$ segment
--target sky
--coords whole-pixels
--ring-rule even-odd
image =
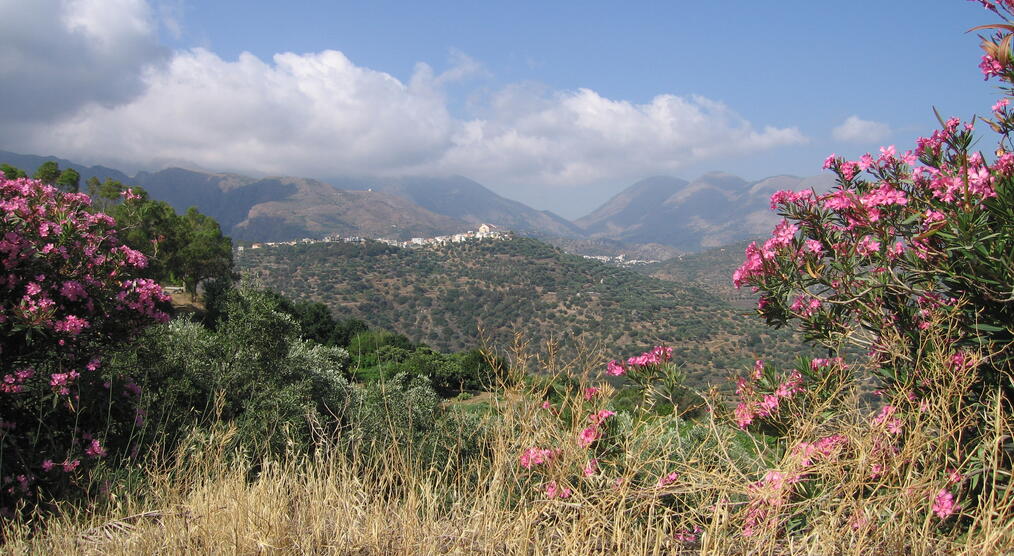
[[[572,218],[585,214],[639,179],[660,174],[692,179],[708,171],[725,171],[753,181],[777,174],[815,175],[830,152],[855,157],[893,143],[903,151],[938,126],[933,111],[965,119],[987,112],[1000,94],[978,73],[979,39],[968,29],[997,19],[976,3],[963,0],[737,1],[467,1],[211,0],[0,0],[0,149],[110,165],[130,172],[176,166],[259,175],[290,175],[324,180],[355,175],[367,186],[371,179],[410,175],[465,175],[510,198]]]

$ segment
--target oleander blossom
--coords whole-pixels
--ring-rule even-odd
[[[564,487],[560,485],[554,480],[546,484],[545,491],[547,498],[552,499],[563,499],[570,498],[573,491],[568,487]]]
[[[0,490],[0,508],[13,508],[24,502],[31,508],[38,489],[44,491],[57,483],[57,471],[88,473],[107,453],[127,447],[133,440],[129,438],[130,422],[137,419],[137,396],[111,396],[103,382],[129,383],[127,376],[97,373],[105,351],[129,343],[151,324],[167,321],[168,298],[156,282],[137,276],[149,264],[144,254],[121,243],[112,218],[92,209],[88,195],[65,193],[36,179],[0,179],[0,294],[0,329],[0,407],[5,408],[0,430],[4,445],[0,457],[5,477],[26,476],[25,489]],[[38,430],[46,430],[46,458],[24,457],[38,451]],[[84,429],[108,431],[102,440],[83,438],[79,432]],[[46,411],[6,411],[10,407],[46,407]],[[32,480],[33,474],[40,472],[40,460],[46,474]]]
[[[959,507],[955,502],[955,498],[953,494],[946,489],[942,489],[936,493],[933,501],[931,510],[941,519],[945,519],[956,513]]]
[[[528,469],[538,465],[543,465],[551,463],[554,458],[559,454],[559,450],[546,449],[535,447],[530,447],[523,451],[519,458],[519,462],[522,467]]]

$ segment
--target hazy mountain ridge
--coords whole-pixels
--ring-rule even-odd
[[[677,178],[658,176],[639,181],[615,196],[598,209],[574,222],[590,237],[633,243],[657,243],[672,246],[688,253],[767,235],[780,218],[769,207],[770,194],[781,189],[801,189],[812,185],[819,190],[826,190],[830,184],[829,176],[802,178],[794,176],[775,176],[751,183],[731,174],[712,172],[690,182]]]
[[[624,254],[631,258],[661,258],[730,244],[768,234],[779,218],[769,207],[770,194],[781,189],[800,189],[811,185],[820,191],[830,188],[831,175],[811,177],[777,176],[751,182],[727,173],[713,172],[691,181],[658,175],[632,184],[590,214],[571,222],[549,211],[540,211],[500,195],[464,176],[380,178],[335,177],[332,181],[340,188],[318,180],[292,177],[257,178],[235,174],[171,168],[129,176],[112,168],[82,165],[62,159],[0,152],[0,160],[31,172],[44,161],[55,160],[64,168],[76,168],[84,180],[90,177],[110,178],[146,188],[153,198],[167,201],[179,212],[193,206],[219,221],[225,233],[237,239],[249,241],[279,241],[336,234],[401,239],[447,235],[477,228],[482,223],[545,239],[584,254]]]
[[[517,232],[546,236],[579,237],[583,235],[582,230],[573,223],[549,211],[539,211],[520,202],[503,197],[467,177],[454,175],[445,177],[410,177],[370,181],[373,190],[386,192],[406,198],[431,211],[467,222],[476,226],[482,223],[488,223]]]

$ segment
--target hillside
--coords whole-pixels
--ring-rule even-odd
[[[676,355],[698,383],[711,379],[721,383],[730,372],[743,370],[758,356],[785,363],[799,350],[787,332],[772,330],[698,288],[653,278],[568,254],[536,240],[521,238],[508,241],[485,241],[428,249],[400,249],[372,242],[361,244],[311,244],[245,250],[236,260],[245,280],[275,289],[287,296],[324,302],[340,317],[354,316],[376,326],[391,329],[441,350],[460,350],[477,345],[480,328],[499,347],[508,345],[516,329],[538,344],[553,337],[570,353],[581,343],[611,357],[628,356],[658,342],[674,346]]]
[[[373,190],[388,193],[402,197],[432,212],[467,222],[475,226],[485,222],[517,232],[542,236],[579,237],[584,233],[571,222],[549,211],[539,211],[519,202],[502,197],[475,181],[463,176],[442,177],[411,177],[370,181]],[[348,189],[353,187],[342,186]]]
[[[677,256],[660,262],[634,267],[637,272],[660,279],[683,283],[697,287],[734,306],[745,309],[753,309],[758,298],[749,288],[737,289],[732,285],[732,273],[743,263],[745,249],[750,241],[744,241],[730,245],[711,249],[697,253]]]
[[[574,222],[592,239],[608,239],[628,243],[659,243],[687,252],[694,252],[765,235],[773,228],[779,217],[769,209],[770,195],[777,190],[813,187],[822,191],[830,186],[830,175],[802,178],[791,176],[776,176],[752,183],[731,174],[712,172],[689,182],[676,178],[662,176],[649,178],[636,183],[618,194],[594,211]]]

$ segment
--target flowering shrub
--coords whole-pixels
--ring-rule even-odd
[[[980,66],[986,78],[999,78],[1004,96],[983,120],[1001,137],[995,156],[973,150],[975,124],[950,117],[929,137],[918,138],[912,150],[900,152],[892,145],[852,160],[831,154],[823,166],[837,175],[837,184],[829,193],[780,191],[771,196],[771,208],[784,217],[767,241],[746,248],[746,260],[732,277],[736,287],[751,286],[760,294],[757,310],[772,326],[798,322],[807,339],[836,353],[849,343],[869,350],[869,364],[889,402],[870,419],[869,479],[883,481],[894,480],[886,475],[906,446],[907,427],[935,404],[957,414],[1001,400],[1014,401],[1014,152],[1010,152],[1014,117],[1008,102],[1014,91],[1014,63],[1009,46],[1014,27],[1007,24],[980,27],[997,32],[983,40],[984,57]],[[777,424],[779,407],[791,398],[797,383],[819,383],[823,389],[838,383],[845,362],[832,358],[781,380],[759,369],[739,383],[740,402],[735,414],[739,426]],[[992,472],[981,456],[989,423],[980,418],[956,427],[938,429],[937,444],[950,450],[951,456],[984,474]],[[943,520],[961,506],[948,486],[932,494],[930,510]],[[752,497],[747,516],[748,525],[758,525],[776,498]],[[1008,20],[1014,3],[982,3],[988,9]],[[956,377],[973,377],[962,390],[947,389]],[[1014,453],[1008,452],[993,463],[1009,468]],[[961,400],[939,398],[943,392],[960,392]],[[784,494],[783,482],[765,481],[778,487],[765,489]],[[995,483],[988,488],[1005,489],[1005,485]],[[973,481],[983,490],[985,481]]]
[[[112,454],[127,451],[131,429],[141,417],[134,409],[141,392],[128,377],[103,373],[103,356],[112,346],[127,342],[150,323],[167,321],[167,297],[156,282],[133,277],[148,263],[142,254],[118,243],[112,217],[88,210],[90,202],[88,195],[62,192],[39,181],[27,179],[0,179],[0,265],[0,332],[0,509],[9,514],[20,499],[31,496],[42,485],[60,490],[83,484],[84,472]]]
[[[612,376],[623,376],[629,380],[640,396],[642,405],[648,408],[654,408],[658,402],[665,402],[656,408],[663,412],[674,410],[682,414],[696,412],[701,406],[699,397],[685,386],[685,376],[672,359],[673,348],[668,346],[656,346],[650,350],[639,355],[630,357],[624,362],[613,360],[607,363],[605,373]]]

